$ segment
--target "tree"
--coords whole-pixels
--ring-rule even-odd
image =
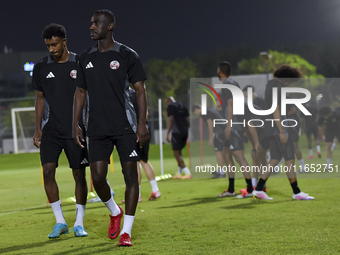
[[[158,59],[150,59],[145,65],[145,70],[147,74],[148,79],[146,82],[147,91],[152,94],[152,107],[157,110],[157,102],[158,98],[165,99],[166,97],[173,96],[177,100],[187,104],[188,100],[188,93],[190,82],[190,78],[195,78],[198,74],[197,69],[195,63],[187,59],[178,59],[171,61],[166,61]]]
[[[323,76],[317,73],[317,68],[312,64],[303,58],[296,54],[292,54],[288,53],[269,50],[271,57],[268,62],[268,69],[269,73],[272,73],[279,67],[283,64],[287,64],[293,67],[297,68],[303,73],[305,77],[322,78]],[[255,58],[249,59],[244,59],[238,62],[238,73],[247,74],[252,74],[265,73],[265,64],[260,55]]]

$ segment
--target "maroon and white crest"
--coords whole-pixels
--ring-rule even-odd
[[[71,78],[76,79],[77,77],[77,70],[72,70],[70,73]]]
[[[121,64],[117,61],[115,60],[110,63],[110,68],[114,70],[118,69],[120,65]]]

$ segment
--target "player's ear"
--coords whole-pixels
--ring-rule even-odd
[[[115,26],[114,27],[114,23],[112,21],[110,24],[109,22],[108,29],[109,31],[113,31]]]
[[[67,40],[66,38],[63,38],[63,46],[66,46]]]

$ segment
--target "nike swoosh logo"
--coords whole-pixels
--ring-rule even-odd
[[[110,235],[113,237],[119,230],[120,229],[118,229],[117,231]]]

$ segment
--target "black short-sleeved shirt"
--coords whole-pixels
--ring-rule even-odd
[[[168,116],[173,116],[174,118],[174,122],[172,128],[172,133],[179,133],[185,136],[188,132],[188,125],[187,118],[189,115],[187,107],[183,104],[179,102],[172,102],[167,106],[167,110]]]
[[[334,111],[332,111],[330,117],[326,119],[325,118],[321,116],[318,121],[318,125],[321,126],[325,125],[327,133],[328,132],[339,132],[340,126],[340,115],[338,112]]]
[[[260,109],[265,110],[266,104],[264,98],[260,97],[261,96],[256,96],[253,100],[253,105],[254,105],[258,107],[257,109]]]
[[[277,103],[280,114],[281,114],[281,91],[282,87],[284,87],[282,83],[277,79],[273,79],[268,82],[266,86],[265,94],[265,98],[266,108],[264,109],[270,109],[272,105],[273,99],[273,88],[277,88]],[[278,135],[279,133],[278,129],[274,121],[273,128],[271,121],[270,124],[266,125],[266,136],[271,136]],[[268,116],[264,116],[268,119],[274,119],[273,113]],[[287,119],[285,117],[285,116],[281,115],[281,120]]]
[[[128,91],[130,83],[134,84],[137,82],[146,80],[147,78],[140,59],[137,53],[130,48],[120,43],[116,42],[111,50],[104,52],[98,52],[97,45],[87,50],[81,54],[80,58],[78,71],[77,86],[88,91],[89,99],[89,119],[88,136],[106,135],[107,136],[135,133],[137,129],[137,122],[136,113],[130,101]]]
[[[223,113],[225,118],[227,119],[227,112],[228,100],[232,98],[233,98],[231,91],[228,89],[221,89],[220,93],[219,93],[222,103],[222,111]],[[240,88],[239,84],[231,78],[229,76],[224,82],[223,84],[227,84],[234,85],[239,88]]]
[[[138,103],[136,95],[136,91],[135,90],[130,88],[128,91],[129,92],[129,96],[131,103],[132,103],[135,110],[137,119],[137,124],[139,120],[139,110]],[[146,120],[146,125],[148,128],[148,124]]]
[[[304,121],[305,119],[305,124],[306,128],[313,127],[317,125],[317,117],[318,111],[316,107],[307,105],[304,107],[313,115],[303,115]]]
[[[72,139],[72,129],[73,99],[76,87],[77,68],[78,56],[72,52],[67,62],[61,63],[57,63],[52,56],[47,56],[35,64],[33,72],[32,85],[33,89],[43,92],[49,107],[49,113],[44,113],[47,119],[43,121],[46,123],[43,127],[43,132],[65,139]],[[82,123],[81,119],[80,123]]]
[[[224,119],[219,112],[215,109],[211,108],[207,108],[207,114],[205,115],[201,115],[202,118],[206,123],[208,119],[209,119],[213,121],[215,119]],[[215,133],[220,134],[224,134],[224,133],[226,126],[225,124],[218,124],[213,127]]]

